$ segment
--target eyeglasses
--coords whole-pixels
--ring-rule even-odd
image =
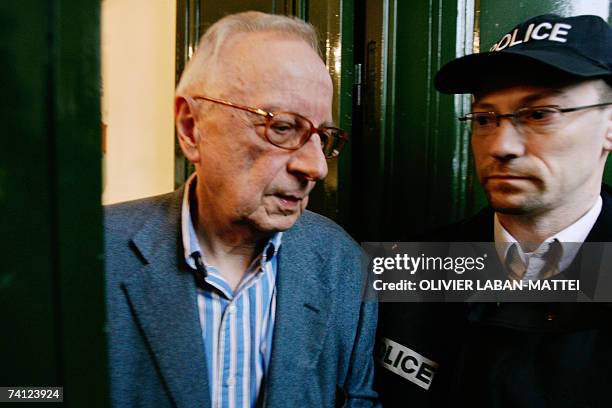
[[[289,150],[297,150],[307,143],[313,133],[318,134],[321,140],[322,148],[325,157],[329,159],[338,157],[344,145],[348,140],[348,135],[341,129],[334,127],[325,126],[317,129],[310,120],[299,114],[290,112],[269,112],[262,109],[244,106],[227,101],[201,95],[191,96],[192,99],[200,99],[242,110],[264,117],[265,123],[259,125],[265,126],[264,135],[267,141],[277,147]]]
[[[564,113],[605,106],[612,105],[612,102],[569,108],[561,108],[554,106],[545,106],[527,107],[521,108],[512,113],[506,114],[501,114],[494,112],[472,112],[467,114],[463,117],[458,118],[459,121],[471,122],[472,130],[473,135],[487,135],[493,132],[495,128],[500,126],[501,119],[505,118],[509,119],[518,130],[530,131],[536,133],[549,133],[555,131],[562,125]]]

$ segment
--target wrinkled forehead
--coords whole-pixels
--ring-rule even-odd
[[[323,62],[316,51],[302,39],[293,34],[273,32],[258,32],[256,33],[239,33],[232,36],[225,41],[218,57],[217,75],[214,86],[217,92],[221,92],[227,95],[248,95],[253,98],[264,93],[269,94],[277,93],[286,96],[297,97],[302,94],[306,99],[313,98],[331,99],[332,93],[332,85],[330,76]]]

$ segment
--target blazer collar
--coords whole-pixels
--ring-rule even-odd
[[[180,238],[180,205],[183,189],[181,188],[172,194],[151,213],[149,219],[134,236],[131,243],[141,256],[144,264],[141,269],[133,272],[123,283],[125,290],[147,342],[150,346],[152,355],[159,369],[161,377],[177,407],[210,406],[210,396],[203,342],[198,313],[195,282],[193,276],[183,260]]]

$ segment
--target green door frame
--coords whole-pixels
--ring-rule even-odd
[[[0,14],[6,21],[0,27],[4,46],[2,116],[4,135],[0,152],[0,224],[2,228],[3,265],[0,271],[0,305],[3,335],[0,339],[0,384],[4,386],[64,386],[64,406],[79,407],[109,407],[102,241],[101,176],[100,69],[100,2],[96,0],[25,0],[1,2]]]

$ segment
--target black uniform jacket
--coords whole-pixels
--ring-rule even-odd
[[[377,359],[376,385],[384,407],[485,407],[489,408],[574,407],[612,407],[612,306],[602,303],[381,303],[380,308],[379,327],[377,335]],[[427,240],[441,242],[493,242],[493,210],[486,208],[475,216],[439,231]],[[586,242],[612,242],[612,198],[609,187],[603,186],[601,195],[603,200],[602,210]],[[579,253],[570,270],[583,254]],[[401,376],[387,367],[394,366]]]

